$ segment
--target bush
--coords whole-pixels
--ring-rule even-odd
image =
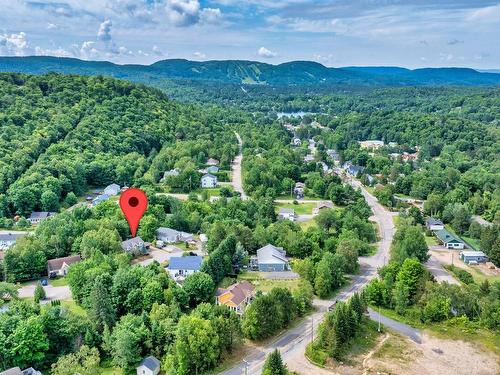
[[[34,301],[37,303],[46,298],[46,294],[44,289],[41,283],[37,283],[34,293]]]

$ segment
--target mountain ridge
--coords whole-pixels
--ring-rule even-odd
[[[72,58],[45,56],[29,56],[25,57],[0,57],[0,72],[14,72],[34,74],[41,74],[51,72],[87,75],[104,75],[143,83],[147,83],[159,79],[176,79],[219,82],[223,84],[252,84],[278,86],[339,85],[350,84],[364,86],[433,86],[446,85],[469,86],[500,85],[500,73],[479,71],[471,68],[448,67],[411,69],[393,66],[353,66],[334,68],[325,66],[317,62],[309,61],[290,61],[274,65],[262,62],[245,60],[221,60],[193,61],[185,59],[165,59],[148,65],[132,64],[117,64],[107,61],[89,61]]]

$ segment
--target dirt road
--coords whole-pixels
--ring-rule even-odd
[[[234,158],[232,165],[232,185],[235,191],[240,193],[243,200],[248,198],[243,189],[242,180],[242,173],[241,169],[242,157],[242,144],[243,146],[242,140],[239,134],[235,132],[235,134],[238,140],[239,146],[239,154]]]

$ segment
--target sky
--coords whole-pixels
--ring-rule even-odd
[[[78,58],[88,60],[106,60],[121,64],[129,63],[148,64],[168,58],[182,58],[194,60],[246,59],[276,64],[293,60],[312,60],[331,67],[347,66],[400,66],[412,68],[423,67],[454,66],[488,69],[500,68],[500,1],[478,0],[473,1],[457,0],[333,0],[327,1],[295,0],[39,0],[0,0],[0,56],[46,55]]]

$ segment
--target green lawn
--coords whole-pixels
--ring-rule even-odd
[[[56,287],[63,286],[67,286],[68,284],[67,279],[64,277],[60,277],[53,279],[49,279],[49,284],[52,286]]]
[[[261,272],[244,272],[238,275],[237,280],[238,281],[246,280],[253,284],[257,290],[264,292],[268,292],[275,287],[287,288],[292,291],[298,288],[299,280],[301,279],[276,280],[264,279]],[[223,279],[222,285],[227,286],[231,284],[231,280]]]
[[[124,373],[122,369],[113,366],[110,360],[104,360],[101,362],[99,374],[104,375],[123,375]]]
[[[308,228],[316,226],[316,224],[315,220],[309,220],[307,221],[298,223],[300,227],[301,227],[303,231],[307,231]]]
[[[430,246],[438,245],[438,242],[435,236],[425,236],[425,240],[427,245]]]
[[[60,304],[66,307],[72,312],[78,315],[85,316],[87,313],[84,308],[76,304],[76,302],[72,300],[62,300]]]
[[[289,204],[282,203],[278,203],[276,206],[276,211],[278,212],[280,208],[294,209],[296,214],[298,215],[302,215],[311,214],[313,209],[316,205],[315,203],[300,203],[296,204],[291,203]]]

